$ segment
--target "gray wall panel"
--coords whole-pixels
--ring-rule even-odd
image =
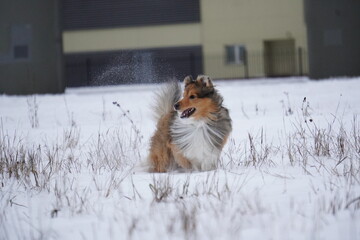
[[[113,27],[136,26],[177,23],[196,22],[200,22],[200,9],[199,0],[135,0],[91,0],[87,1],[79,0],[63,0],[63,8],[64,30],[84,29],[95,28]]]
[[[202,50],[201,46],[192,46],[190,47],[181,47],[133,50],[129,50],[97,53],[87,53],[69,54],[65,55],[65,61],[66,63],[65,70],[67,86],[81,86],[108,85],[136,83],[148,83],[163,82],[173,78],[181,80],[188,74],[195,76],[203,73]]]
[[[13,94],[54,93],[63,92],[65,85],[63,79],[62,50],[62,45],[61,41],[62,37],[61,33],[59,8],[60,0],[50,0],[46,1],[38,0],[0,0],[0,9],[0,40],[5,39],[5,44],[1,44],[0,51],[0,93]]]
[[[356,0],[305,0],[305,8],[308,39],[309,61],[309,74],[310,78],[317,79],[340,76],[360,76],[360,1]]]

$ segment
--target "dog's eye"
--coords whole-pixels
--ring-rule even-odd
[[[194,95],[190,95],[189,99],[195,99],[197,97]]]

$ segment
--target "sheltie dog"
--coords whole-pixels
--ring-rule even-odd
[[[164,172],[175,169],[180,167],[186,169],[204,171],[215,169],[219,160],[221,151],[232,129],[231,119],[227,108],[223,107],[223,98],[214,87],[212,81],[208,76],[200,75],[195,81],[191,76],[187,76],[184,80],[185,89],[182,95],[180,85],[176,81],[167,84],[157,95],[156,104],[154,110],[157,123],[157,128],[151,140],[149,157],[152,172]]]

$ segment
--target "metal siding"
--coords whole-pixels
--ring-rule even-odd
[[[360,1],[350,0],[305,0],[305,18],[307,26],[307,31],[309,55],[309,77],[312,79],[320,79],[339,76],[360,76],[360,30]]]
[[[109,85],[135,83],[147,83],[162,82],[174,78],[181,80],[186,76],[190,74],[194,76],[201,74],[203,70],[202,65],[202,50],[201,46],[193,46],[189,47],[181,47],[133,50],[126,50],[113,52],[91,53],[69,54],[65,55],[65,73],[68,87],[79,86]]]
[[[63,5],[63,15],[64,29],[68,30],[96,28],[113,27],[138,26],[145,25],[170,24],[176,23],[199,22],[200,20],[200,9],[199,0],[177,0],[175,1],[161,0],[92,0],[88,1],[80,0],[64,0]]]

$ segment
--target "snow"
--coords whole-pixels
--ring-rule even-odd
[[[146,159],[150,138],[155,129],[151,106],[155,91],[161,86],[153,84],[79,88],[66,89],[66,94],[21,96],[0,95],[0,239],[229,239],[360,239],[360,103],[359,98],[360,78],[341,78],[318,81],[312,81],[304,77],[246,80],[219,80],[214,83],[224,98],[224,104],[229,108],[233,123],[233,132],[221,156],[221,161],[217,170],[204,172],[174,172],[159,174],[145,172],[141,167]],[[9,168],[18,169],[10,175]]]

